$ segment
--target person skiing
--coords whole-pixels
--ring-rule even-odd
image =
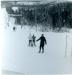
[[[44,34],[41,35],[41,36],[37,41],[41,40],[40,41],[39,52],[40,54],[41,51],[41,47],[42,49],[42,53],[44,53],[44,47],[46,43],[47,45],[46,38],[45,39]]]
[[[29,37],[29,46],[32,46],[32,36],[30,32]]]
[[[35,42],[36,40],[36,36],[34,36],[34,33],[32,37],[33,41],[33,46],[36,46]]]

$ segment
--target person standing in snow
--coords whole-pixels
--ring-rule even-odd
[[[32,36],[30,32],[29,37],[29,46],[32,46]]]
[[[33,46],[36,46],[35,42],[36,40],[36,36],[34,35],[32,36],[33,42]]]
[[[37,41],[41,40],[40,41],[39,52],[40,54],[42,48],[42,53],[44,53],[44,47],[46,43],[47,45],[46,38],[45,39],[44,34],[41,35],[41,36]]]

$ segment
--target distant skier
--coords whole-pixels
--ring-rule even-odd
[[[44,45],[47,44],[46,39],[44,36],[44,34],[41,35],[41,36],[37,41],[41,40],[40,41],[39,54],[41,51],[41,47],[42,49],[42,53],[44,53]]]
[[[16,29],[16,27],[13,27],[13,31],[17,30]]]
[[[29,46],[30,46],[34,45],[32,43],[32,36],[30,32],[29,37]]]
[[[33,46],[36,46],[35,42],[36,40],[36,36],[33,35],[32,37],[33,41]]]

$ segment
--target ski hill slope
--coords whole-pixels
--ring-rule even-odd
[[[72,31],[68,32],[70,33],[63,32],[65,33],[48,32],[41,32],[37,31],[36,33],[35,29],[32,29],[26,26],[25,26],[21,29],[20,25],[19,27],[18,25],[16,31],[13,31],[12,28],[14,26],[14,22],[11,21],[15,21],[11,18],[10,27],[5,27],[5,25],[2,25],[2,27],[0,27],[1,39],[1,41],[0,45],[1,43],[2,57],[2,69],[6,69],[11,71],[23,73],[26,75],[35,74],[36,75],[41,74],[45,75],[46,74],[71,74],[72,72],[72,59],[71,55],[72,45]],[[45,45],[45,52],[44,54],[40,53],[40,54],[38,53],[39,49],[39,42],[40,41],[36,42],[36,47],[29,47],[28,44],[28,38],[30,31],[33,34],[35,34],[37,40],[41,35],[43,33],[46,38],[47,41],[47,45]],[[65,57],[66,40],[66,34],[67,36],[67,57]],[[6,22],[5,24],[7,24]]]
[[[44,54],[40,53],[40,54],[38,53],[39,49],[39,42],[36,42],[36,47],[29,47],[28,44],[28,36],[30,31],[29,31],[28,26],[26,30],[26,27],[25,27],[22,29],[18,28],[15,32],[10,29],[9,28],[4,31],[5,32],[4,37],[4,41],[3,56],[3,68],[8,69],[15,70],[26,73],[72,73],[71,69],[72,69],[71,51],[71,40],[70,33],[67,34],[68,35],[67,46],[67,57],[64,58],[65,54],[66,41],[66,33],[60,33],[48,32],[44,33],[45,36],[47,41],[47,45],[45,45],[45,52]],[[42,32],[33,32],[31,33],[35,33],[36,39],[37,39],[41,36]]]

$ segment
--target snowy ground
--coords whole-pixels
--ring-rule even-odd
[[[47,40],[47,45],[45,47],[45,52],[43,55],[42,53],[40,54],[38,53],[39,49],[39,42],[36,42],[36,47],[28,47],[28,37],[30,32],[32,32],[32,34],[35,34],[37,40],[40,36],[41,36],[42,32],[38,32],[37,30],[37,32],[34,30],[30,30],[30,28],[26,27],[26,26],[21,29],[20,26],[17,26],[17,30],[15,31],[12,30],[12,26],[14,25],[13,22],[11,22],[9,27],[2,26],[2,28],[0,28],[1,34],[2,32],[1,37],[1,41],[0,39],[2,46],[1,44],[2,54],[2,69],[5,69],[18,72],[21,72],[25,74],[30,75],[34,74],[36,75],[45,74],[43,75],[48,74],[71,74],[72,72],[72,59],[71,55],[72,45],[71,40],[72,42],[72,32],[68,33],[67,34],[67,57],[65,57],[66,40],[66,33],[62,33],[48,32],[44,32],[44,34]]]

